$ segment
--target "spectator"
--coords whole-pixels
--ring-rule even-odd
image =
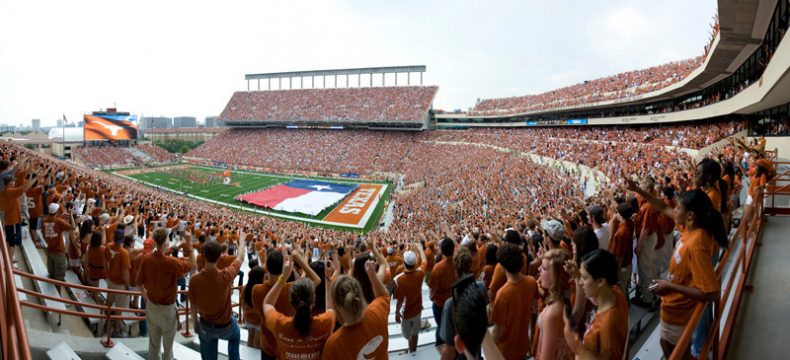
[[[515,244],[505,243],[497,252],[497,259],[506,271],[507,281],[498,291],[491,310],[491,321],[494,325],[492,331],[492,336],[505,359],[524,359],[530,351],[529,347],[530,323],[533,300],[537,299],[538,293],[537,283],[533,277],[522,275],[521,270],[524,264],[523,252]]]
[[[163,360],[171,360],[173,356],[172,348],[178,321],[177,310],[175,305],[177,289],[176,280],[196,267],[195,256],[190,243],[187,245],[189,255],[188,259],[179,259],[169,256],[170,250],[168,245],[166,228],[158,228],[153,232],[154,252],[145,250],[150,245],[146,244],[139,272],[135,275],[141,290],[146,312],[146,323],[149,334],[149,344],[148,357],[153,360],[159,360],[161,355]],[[159,353],[162,348],[163,353]]]
[[[394,298],[396,299],[395,316],[395,321],[401,324],[401,332],[402,336],[408,339],[408,352],[414,353],[417,349],[418,336],[421,329],[422,323],[421,314],[423,309],[422,304],[422,286],[424,279],[427,266],[427,259],[422,249],[422,245],[418,243],[413,245],[413,249],[419,254],[419,259],[413,250],[404,252],[403,261],[405,270],[394,278]]]
[[[239,360],[240,331],[236,321],[236,315],[232,314],[231,307],[231,290],[232,282],[246,256],[245,236],[243,233],[240,240],[240,249],[237,259],[228,267],[222,270],[217,270],[217,262],[221,253],[220,244],[214,241],[207,242],[202,249],[206,262],[206,268],[190,278],[189,287],[189,299],[192,306],[192,316],[200,341],[201,355],[204,360],[216,360],[218,355],[218,339],[228,340],[228,359],[233,360]]]
[[[452,284],[456,281],[456,274],[453,269],[452,258],[455,247],[454,241],[446,237],[440,244],[440,248],[443,259],[437,263],[434,267],[429,284],[430,292],[430,297],[433,303],[433,315],[437,325],[435,345],[440,349],[444,342],[440,335],[442,330],[441,321],[443,308],[446,300],[451,297]]]

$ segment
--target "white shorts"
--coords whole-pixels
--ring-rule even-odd
[[[409,319],[402,319],[401,326],[402,336],[406,338],[418,335],[421,329],[421,319],[419,315]]]
[[[684,325],[675,325],[669,324],[663,321],[660,321],[660,337],[665,340],[671,344],[676,344],[682,335],[684,331],[685,327]]]

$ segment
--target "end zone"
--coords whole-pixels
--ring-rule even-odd
[[[386,188],[387,184],[360,184],[358,188],[347,197],[331,212],[327,216],[323,218],[323,221],[330,223],[342,224],[344,226],[358,227],[363,228],[374,212],[379,201]]]

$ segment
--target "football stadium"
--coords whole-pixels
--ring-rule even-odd
[[[0,30],[7,32],[40,15],[56,24],[0,40],[0,120],[13,124],[35,115],[30,127],[0,124],[0,270],[0,353],[3,359],[538,359],[783,359],[787,357],[784,284],[788,282],[790,214],[790,39],[790,2],[777,0],[671,2],[671,4],[550,4],[460,3],[453,10],[433,3],[361,4],[356,3],[176,5],[170,4],[52,5],[44,15],[36,4],[0,4]],[[99,31],[75,23],[112,15],[136,25]],[[513,24],[526,28],[549,18],[541,33],[513,38]],[[175,107],[213,115],[168,117]],[[661,37],[679,30],[682,41]]]

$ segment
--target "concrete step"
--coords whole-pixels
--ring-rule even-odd
[[[54,360],[80,360],[80,357],[64,342],[60,342],[60,343],[46,352],[49,359]]]

